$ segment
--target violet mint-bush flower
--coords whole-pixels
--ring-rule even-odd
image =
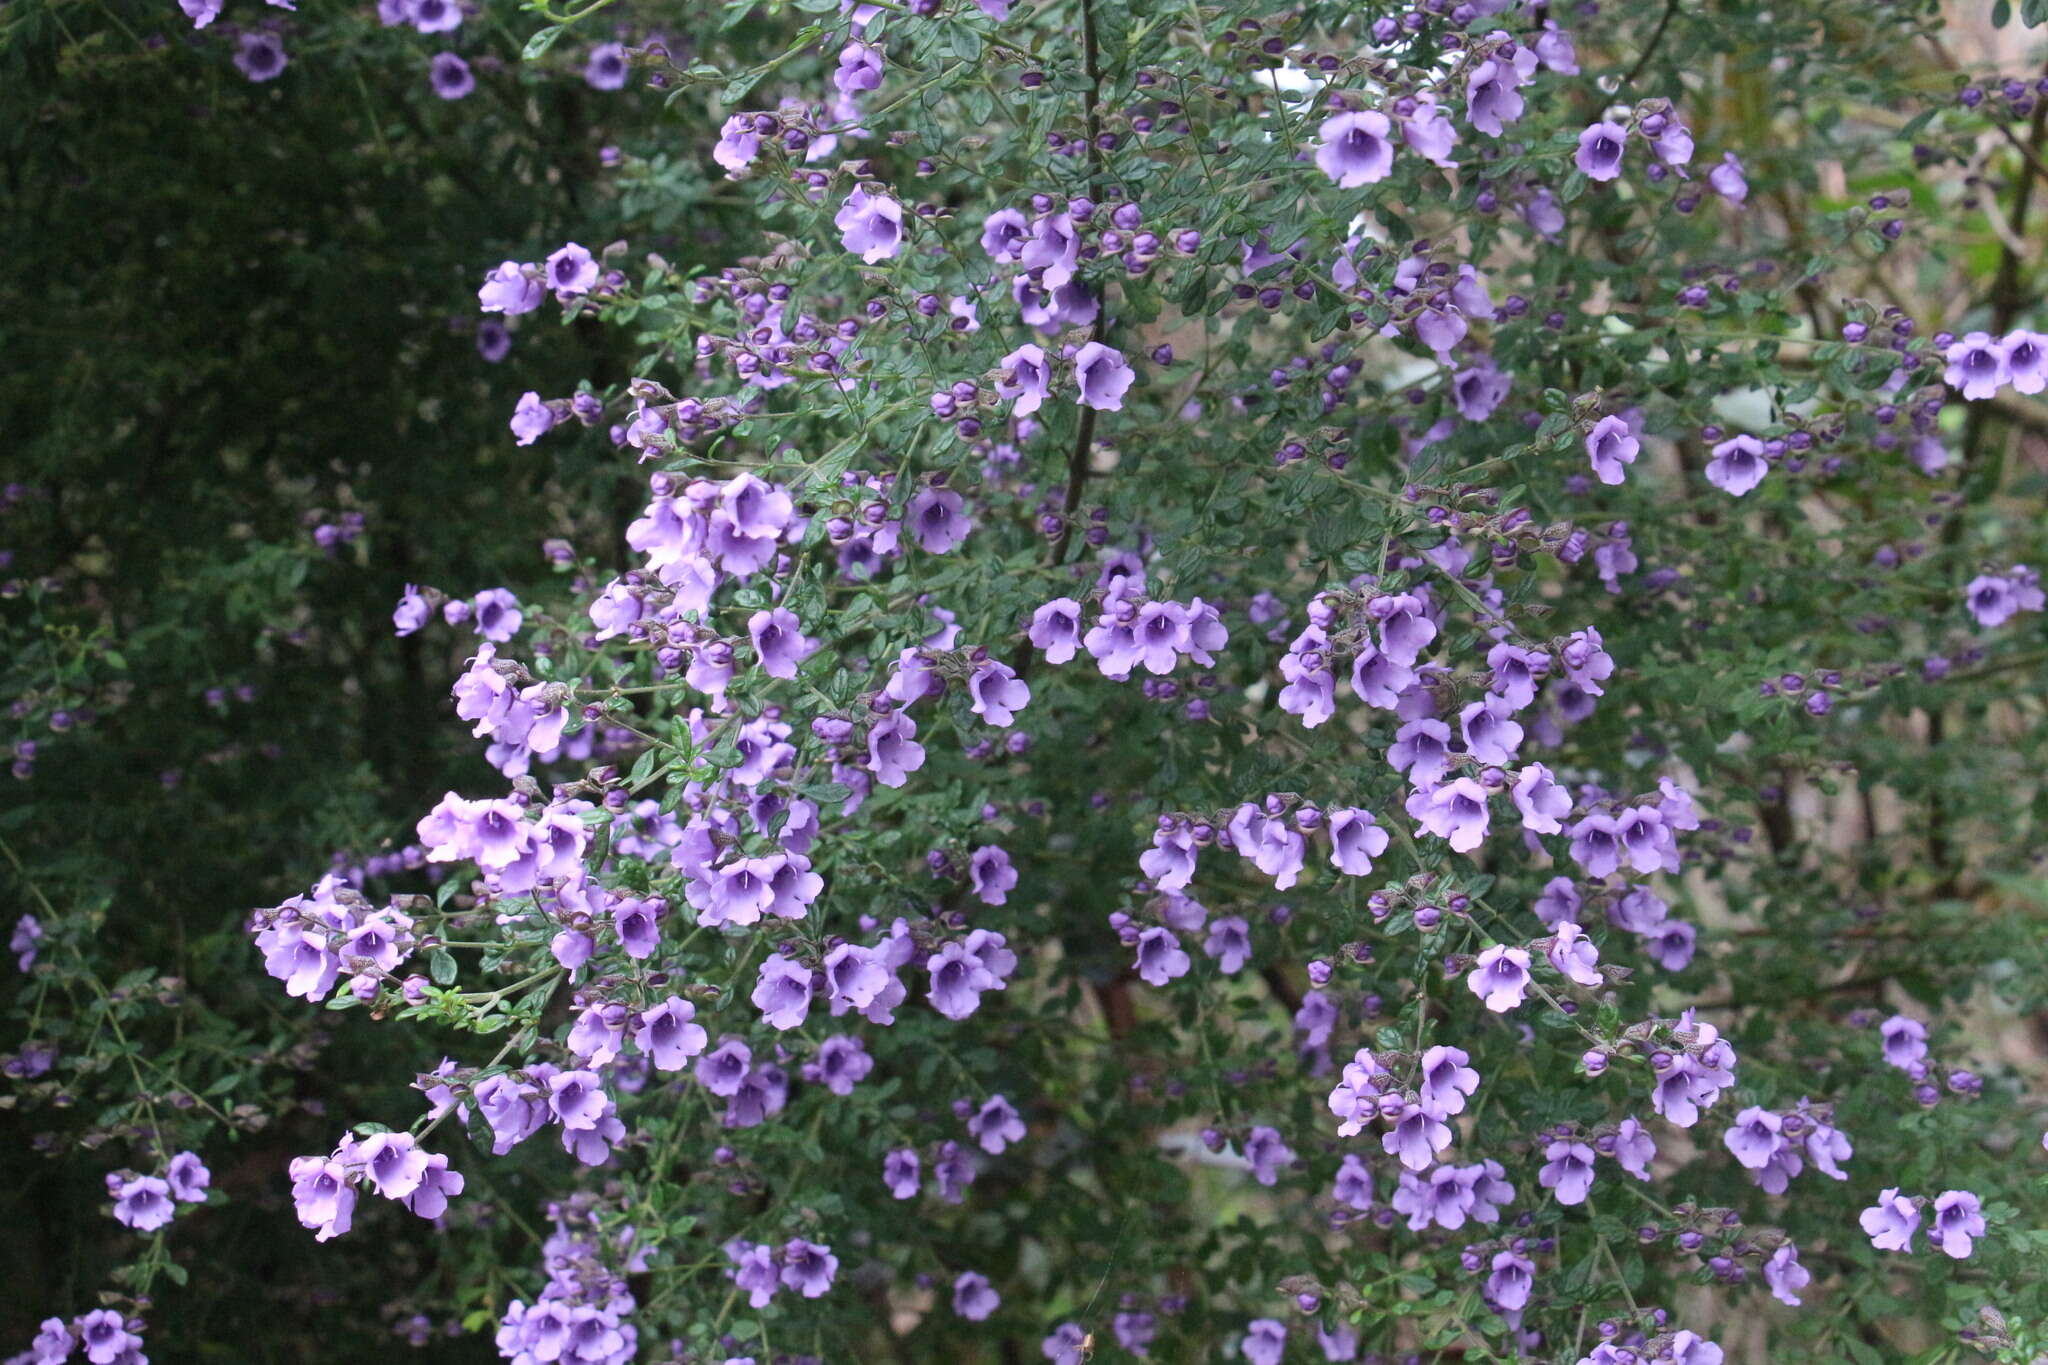
[[[2039,1072],[1972,1046],[1963,1006],[2038,1010],[2038,697],[2040,519],[2020,459],[2044,318],[2019,254],[1983,289],[1913,292],[1956,242],[2021,241],[2040,141],[2037,91],[2018,76],[1951,108],[1891,69],[1930,35],[1896,7],[1860,6],[1854,37],[1798,22],[1727,38],[1691,9],[1213,5],[1184,13],[1089,2],[706,16],[619,12],[535,40],[531,65],[671,116],[607,147],[618,224],[486,225],[449,298],[522,329],[480,486],[529,469],[604,494],[564,511],[541,570],[456,579],[407,551],[375,612],[378,648],[408,653],[471,753],[458,787],[421,786],[376,877],[317,862],[249,918],[248,976],[291,1018],[350,1014],[429,1066],[271,1166],[272,1196],[333,1256],[421,1220],[505,1359],[1084,1357],[1090,1337],[1164,1359],[1332,1360],[1419,1350],[1571,1361],[1796,1359],[1902,1319],[1959,1347],[2048,1316],[2021,1270],[2040,1233],[2012,1132],[2039,1096]],[[138,1141],[108,1192],[134,1230],[176,1239],[166,1154]],[[537,325],[636,354],[624,367],[526,343]],[[1728,117],[1722,86],[1739,78],[1758,119]],[[390,26],[452,33],[444,6]],[[25,955],[66,962],[77,932]]]

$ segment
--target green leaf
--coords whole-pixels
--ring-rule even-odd
[[[452,985],[456,981],[458,973],[456,959],[444,948],[435,948],[429,955],[430,975],[435,984],[446,987]]]
[[[553,25],[537,31],[527,42],[522,51],[522,61],[536,61],[546,54],[565,30],[565,25]]]

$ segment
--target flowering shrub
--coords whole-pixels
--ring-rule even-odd
[[[548,20],[523,48],[533,89],[597,89],[682,115],[625,135],[603,158],[604,207],[470,225],[472,329],[559,322],[583,349],[496,358],[518,368],[494,413],[495,461],[557,458],[631,500],[561,494],[575,532],[518,588],[453,582],[424,566],[385,599],[390,637],[445,685],[474,758],[451,785],[399,792],[412,812],[375,858],[347,860],[249,915],[234,968],[271,977],[265,1010],[336,1021],[390,1062],[252,1195],[347,1259],[425,1237],[446,1273],[408,1298],[397,1330],[488,1334],[498,1356],[525,1362],[1230,1358],[1281,1361],[2013,1360],[2048,1350],[2041,1061],[2024,1025],[2045,1009],[2039,675],[2047,320],[2030,275],[2048,82],[1965,73],[1932,17],[1910,6],[736,5],[720,15],[642,14],[577,64],[595,7]],[[121,1033],[122,1005],[156,975],[86,1001],[96,951],[79,916],[38,891],[13,946],[29,976],[12,1072],[58,1105],[60,1065],[84,1077],[125,1057],[136,1091],[106,1171],[112,1218],[151,1238],[116,1298],[51,1306],[25,1359],[139,1360],[148,1290],[185,1276],[177,1232],[259,1115],[269,1058],[146,1059]],[[230,60],[248,80],[289,90],[291,38],[250,23]],[[465,20],[436,0],[379,10],[381,27],[440,34]],[[236,1123],[183,1068],[220,1068],[252,1115]],[[429,96],[472,97],[472,64],[434,58]],[[186,1095],[219,1122],[157,1114],[152,1095]]]

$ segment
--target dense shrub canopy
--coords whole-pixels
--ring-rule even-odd
[[[950,1360],[2030,1361],[2047,1349],[2041,710],[2048,319],[2037,277],[2048,107],[2031,2],[1951,25],[1925,4],[1136,4],[1082,0],[514,7],[400,0],[365,8],[21,0],[0,22],[8,186],[0,414],[10,445],[0,629],[13,755],[0,832],[20,983],[6,1021],[7,1348],[30,1360],[342,1359],[391,1348],[524,1362]]]

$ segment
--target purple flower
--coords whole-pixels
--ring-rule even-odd
[[[2010,380],[2011,374],[2006,344],[1984,332],[1971,332],[1951,344],[1945,352],[1947,366],[1944,376],[1945,382],[1958,389],[1966,400],[1978,400],[1993,397],[2000,386]]]
[[[459,0],[407,0],[406,6],[407,16],[417,32],[427,34],[450,31],[460,26],[465,16]],[[270,0],[272,4],[280,0]]]
[[[1393,1129],[1382,1135],[1382,1147],[1387,1154],[1397,1157],[1408,1170],[1418,1172],[1428,1168],[1439,1153],[1450,1145],[1453,1136],[1448,1125],[1430,1116],[1419,1107],[1410,1109],[1397,1121]]]
[[[800,1027],[808,1016],[811,1000],[811,971],[779,953],[769,955],[758,972],[757,983],[750,996],[751,1001],[763,1014],[765,1023],[779,1031]]]
[[[970,881],[973,894],[985,904],[993,906],[1003,905],[1007,902],[1008,892],[1017,886],[1019,877],[1006,851],[999,846],[991,845],[976,849],[970,860]]]
[[[536,391],[527,391],[521,396],[509,424],[519,446],[530,445],[555,426],[556,418],[551,407],[541,399]]]
[[[752,1070],[752,1052],[741,1039],[725,1037],[716,1048],[698,1058],[694,1073],[696,1081],[713,1095],[722,1098],[731,1098],[739,1093],[743,1083]]]
[[[1432,835],[1446,839],[1455,852],[1471,852],[1484,842],[1491,823],[1486,789],[1473,779],[1461,777],[1439,786],[1419,788],[1410,794],[1405,803],[1407,813]]]
[[[806,1298],[818,1298],[830,1289],[839,1263],[827,1245],[815,1244],[799,1238],[790,1240],[783,1248],[780,1280],[784,1286],[798,1291]]]
[[[1293,1020],[1295,1027],[1304,1034],[1302,1046],[1310,1051],[1320,1049],[1326,1045],[1339,1019],[1338,1007],[1328,994],[1319,990],[1311,990],[1305,993]]]
[[[1350,189],[1380,181],[1390,173],[1394,156],[1390,122],[1383,113],[1374,112],[1340,113],[1324,121],[1318,131],[1319,145],[1315,155],[1315,163],[1339,188]]]
[[[1741,162],[1732,151],[1723,154],[1722,162],[1712,167],[1707,176],[1709,182],[1714,191],[1729,202],[1739,205],[1746,201],[1748,186]]]
[[[1928,1233],[1945,1255],[1955,1259],[1968,1259],[1973,1251],[1972,1239],[1984,1236],[1987,1228],[1978,1197],[1968,1191],[1949,1190],[1936,1197],[1933,1204],[1934,1222]]]
[[[222,8],[222,0],[179,0],[180,7],[187,16],[192,19],[194,29],[204,28],[217,18]]]
[[[1533,1289],[1534,1263],[1511,1250],[1503,1250],[1492,1256],[1490,1273],[1485,1285],[1485,1297],[1499,1312],[1515,1312],[1525,1307]],[[1560,1196],[1560,1203],[1574,1203],[1580,1201],[1567,1199]]]
[[[835,1015],[848,1011],[866,1011],[896,982],[893,974],[874,950],[851,943],[838,945],[825,956],[822,964],[826,993]]]
[[[1234,974],[1244,966],[1252,954],[1248,923],[1240,916],[1221,917],[1210,925],[1203,946],[1206,955],[1217,961],[1219,970],[1226,975]]]
[[[950,1019],[964,1019],[977,1011],[982,993],[998,988],[1001,984],[981,958],[959,940],[948,942],[930,958],[928,965],[931,981],[928,998],[939,1013]]]
[[[1058,1325],[1052,1333],[1042,1340],[1041,1351],[1043,1357],[1054,1365],[1084,1365],[1082,1347],[1087,1335],[1077,1323],[1067,1322]]]
[[[1810,1282],[1812,1274],[1797,1262],[1798,1251],[1796,1245],[1787,1243],[1777,1248],[1763,1264],[1762,1273],[1765,1282],[1774,1297],[1789,1307],[1799,1307],[1803,1303],[1796,1292]]]
[[[1489,693],[1483,700],[1468,705],[1460,711],[1460,725],[1467,751],[1478,762],[1491,766],[1504,766],[1512,761],[1524,738],[1523,727],[1511,719],[1512,709],[1504,698]]]
[[[173,1197],[180,1203],[204,1203],[210,1182],[210,1172],[195,1152],[183,1151],[174,1156],[166,1167],[164,1178]]]
[[[1612,1151],[1601,1148],[1614,1158],[1624,1171],[1641,1180],[1649,1180],[1649,1165],[1656,1155],[1654,1140],[1636,1119],[1629,1117],[1620,1121],[1612,1140]]]
[[[1020,260],[1023,248],[1031,239],[1028,219],[1020,210],[1006,207],[991,213],[984,221],[980,242],[985,253],[998,263],[1014,263]],[[1010,357],[1001,362],[1006,366],[1010,363]]]
[[[1546,1163],[1539,1172],[1538,1182],[1543,1188],[1552,1189],[1560,1205],[1576,1205],[1584,1202],[1595,1179],[1593,1148],[1581,1142],[1559,1139],[1551,1142],[1544,1149]]]
[[[726,1253],[734,1262],[733,1278],[736,1288],[749,1294],[749,1305],[756,1309],[767,1306],[779,1287],[772,1248],[741,1241],[726,1244]]]
[[[1280,1133],[1271,1127],[1259,1126],[1251,1129],[1244,1144],[1244,1154],[1255,1180],[1261,1185],[1270,1187],[1276,1184],[1279,1174],[1294,1163],[1295,1155],[1285,1144]]]
[[[266,82],[280,75],[289,62],[280,39],[276,35],[266,31],[244,31],[238,39],[238,49],[233,59],[235,65],[250,82],[255,83]]]
[[[1326,633],[1319,627],[1310,624],[1292,643],[1287,654],[1280,660],[1279,671],[1288,684],[1279,693],[1278,704],[1285,713],[1301,716],[1305,728],[1315,728],[1335,715],[1335,676],[1327,666],[1329,644]]]
[[[1870,1236],[1874,1247],[1879,1250],[1910,1251],[1912,1238],[1920,1223],[1921,1215],[1917,1201],[1901,1196],[1897,1187],[1883,1190],[1877,1204],[1862,1211],[1858,1220],[1865,1233]]]
[[[1374,1183],[1369,1167],[1356,1153],[1347,1153],[1342,1161],[1333,1186],[1333,1199],[1356,1210],[1367,1211],[1373,1206],[1375,1195]]]
[[[591,50],[584,73],[585,82],[592,88],[602,91],[613,91],[623,88],[628,78],[628,62],[624,45],[615,42],[596,46]]]
[[[302,1225],[316,1231],[316,1240],[322,1242],[349,1231],[357,1195],[341,1163],[330,1158],[309,1156],[292,1159],[289,1167],[295,1211]]]
[[[1248,1365],[1279,1365],[1286,1345],[1286,1328],[1281,1322],[1270,1318],[1261,1318],[1250,1322],[1239,1347]]]
[[[1141,1311],[1119,1311],[1112,1319],[1112,1327],[1120,1347],[1135,1356],[1142,1358],[1149,1356],[1149,1349],[1156,1334],[1157,1318],[1153,1313]]]
[[[1838,1163],[1853,1156],[1853,1149],[1846,1135],[1832,1125],[1809,1114],[1808,1121],[1812,1126],[1805,1140],[1806,1155],[1820,1172],[1837,1181],[1847,1180],[1847,1176]],[[1805,1103],[1802,1099],[1802,1112]]]
[[[25,973],[31,970],[37,957],[37,944],[43,936],[42,927],[34,915],[24,913],[16,921],[10,936],[8,947],[16,956],[18,970]]]
[[[1688,164],[1694,155],[1695,145],[1689,130],[1675,117],[1666,114],[1663,128],[1651,140],[1653,151],[1660,161],[1669,166],[1680,166]]]
[[[1783,1120],[1778,1114],[1753,1106],[1740,1112],[1735,1121],[1724,1133],[1724,1144],[1742,1166],[1751,1170],[1762,1170],[1787,1142],[1782,1133]]]
[[[1573,803],[1569,792],[1557,783],[1549,769],[1540,762],[1524,766],[1517,775],[1509,793],[1525,829],[1533,834],[1553,834],[1561,832],[1563,819],[1570,815]]]
[[[1605,694],[1598,684],[1612,675],[1615,667],[1613,660],[1604,650],[1600,631],[1591,627],[1571,633],[1558,655],[1568,681],[1594,698]]]
[[[1571,828],[1570,856],[1594,879],[1605,879],[1617,869],[1623,853],[1616,821],[1610,816],[1596,812],[1584,817]]]
[[[1505,124],[1519,121],[1526,106],[1518,88],[1534,75],[1539,63],[1536,53],[1528,47],[1519,47],[1512,58],[1494,55],[1474,67],[1466,83],[1467,119],[1475,129],[1491,137],[1501,137]]]
[[[2009,381],[2017,392],[2030,395],[2042,392],[2048,385],[2048,335],[2024,330],[2008,332],[2002,341]]]
[[[1964,590],[1965,604],[1981,628],[1992,629],[2000,627],[2021,611],[2042,611],[2044,606],[2044,595],[2035,573],[2025,565],[2015,565],[1999,575],[1981,575],[1973,579]]]
[[[1264,874],[1274,877],[1276,890],[1285,890],[1294,885],[1305,861],[1306,842],[1302,835],[1283,821],[1267,817],[1254,805],[1246,803],[1239,806],[1228,825],[1231,842],[1241,856],[1251,860]]]
[[[865,264],[873,264],[899,255],[903,242],[903,208],[897,200],[886,194],[870,195],[865,188],[856,186],[834,217],[834,225],[840,229],[842,244],[847,251],[860,255]]]
[[[122,1365],[137,1358],[144,1340],[130,1329],[120,1313],[106,1308],[85,1313],[75,1323],[80,1344],[84,1347],[91,1365]],[[66,1354],[70,1350],[67,1337]]]
[[[1478,1072],[1467,1065],[1470,1057],[1463,1049],[1438,1044],[1425,1051],[1419,1061],[1417,1086],[1418,1102],[1425,1113],[1434,1118],[1444,1119],[1462,1112],[1466,1106],[1466,1097],[1476,1092],[1480,1079]]]
[[[873,1062],[859,1036],[843,1035],[830,1035],[820,1043],[812,1062],[804,1068],[804,1079],[824,1085],[832,1094],[843,1097],[851,1095],[856,1085],[872,1071]]]
[[[843,94],[848,95],[875,90],[881,85],[884,69],[884,52],[879,48],[857,40],[846,44],[841,50],[833,76],[834,85]]]
[[[738,178],[758,158],[761,142],[753,114],[740,113],[728,117],[721,126],[719,138],[712,150],[713,160],[726,170],[729,178]]]
[[[968,687],[972,711],[991,726],[1006,728],[1013,722],[1015,712],[1024,708],[1032,697],[1029,687],[1005,664],[992,658],[983,662],[969,678]]]
[[[1556,924],[1545,955],[1555,970],[1577,984],[1590,989],[1603,984],[1603,979],[1597,968],[1598,952],[1594,944],[1585,938],[1579,924],[1564,919]]]
[[[1760,484],[1769,470],[1762,443],[1755,437],[1743,434],[1714,445],[1706,471],[1708,481],[1733,496],[1742,496]]]
[[[1531,982],[1529,967],[1531,959],[1526,950],[1495,944],[1481,952],[1467,978],[1467,985],[1483,1002],[1488,1010],[1499,1013],[1514,1009],[1522,1003]]]
[[[1590,179],[1599,182],[1611,181],[1619,177],[1622,167],[1624,147],[1628,134],[1624,125],[1603,121],[1591,125],[1580,134],[1574,160],[1578,169]]]
[[[572,241],[550,254],[544,261],[544,276],[548,286],[560,300],[584,296],[597,284],[600,272],[598,263],[587,248]]]
[[[1197,864],[1197,852],[1193,834],[1177,825],[1172,828],[1155,829],[1153,847],[1140,855],[1140,868],[1162,891],[1180,891],[1189,884]]]
[[[1368,607],[1368,614],[1378,623],[1381,653],[1394,663],[1405,668],[1413,668],[1420,653],[1437,635],[1437,627],[1426,615],[1423,600],[1409,592],[1375,597]]]
[[[1682,1330],[1675,1333],[1660,1360],[1668,1361],[1670,1365],[1722,1365],[1725,1353],[1716,1343],[1699,1337],[1693,1332]]]
[[[893,672],[882,693],[905,706],[910,706],[929,697],[943,696],[945,689],[945,680],[922,652],[915,648],[906,648],[900,652]]]
[[[431,88],[440,99],[452,101],[464,98],[475,89],[475,78],[468,63],[455,52],[444,51],[435,54],[430,61],[429,78]]]
[[[149,1232],[164,1226],[172,1220],[175,1211],[169,1184],[161,1178],[149,1176],[123,1177],[109,1174],[106,1187],[113,1198],[113,1216],[119,1222],[138,1231]]]
[[[1191,960],[1172,930],[1159,926],[1152,926],[1141,931],[1137,940],[1135,969],[1144,981],[1153,987],[1163,987],[1190,971]]]
[[[594,1072],[578,1070],[558,1073],[547,1078],[547,1109],[565,1129],[576,1131],[592,1129],[604,1115],[607,1101],[600,1079]]]
[[[1408,722],[1395,732],[1395,741],[1387,750],[1387,761],[1419,788],[1436,782],[1445,772],[1448,766],[1450,729],[1444,722],[1426,717]]]
[[[943,555],[963,543],[972,528],[972,521],[964,514],[964,499],[953,489],[928,487],[919,491],[909,502],[904,518],[905,527],[925,552]]]
[[[1490,358],[1482,357],[1481,364],[1453,373],[1451,389],[1454,405],[1462,417],[1471,422],[1484,422],[1511,392],[1512,380],[1494,367]]]
[[[566,1042],[568,1049],[581,1060],[593,1067],[604,1066],[617,1058],[624,1045],[625,1026],[629,1015],[628,1007],[618,1002],[602,1002],[592,1004],[583,1010],[572,1027]]]
[[[1436,166],[1448,169],[1456,167],[1458,163],[1449,155],[1457,140],[1457,131],[1449,116],[1426,95],[1417,100],[1414,113],[1400,120],[1400,130],[1405,146]]]
[[[1044,288],[1056,290],[1068,284],[1079,261],[1081,246],[1080,234],[1071,216],[1065,213],[1045,213],[1033,222],[1031,235],[1022,248],[1019,261],[1026,270],[1039,272],[1039,278]]]
[[[1351,676],[1352,691],[1367,705],[1380,709],[1393,710],[1399,706],[1402,695],[1414,687],[1417,678],[1410,667],[1396,663],[1370,644],[1362,644],[1354,660]]]
[[[883,717],[870,729],[868,740],[869,765],[882,785],[893,789],[903,786],[909,773],[921,768],[925,760],[925,749],[915,741],[916,727],[907,714],[898,711]]]
[[[1002,357],[996,387],[999,396],[1013,401],[1012,418],[1026,417],[1036,412],[1050,394],[1050,368],[1044,350],[1037,345],[1028,343]]]
[[[993,1314],[1000,1305],[1002,1299],[992,1287],[987,1277],[977,1272],[966,1271],[954,1280],[952,1304],[953,1311],[965,1320],[978,1322],[985,1320]]]
[[[1119,351],[1097,342],[1092,341],[1083,345],[1074,356],[1074,370],[1081,404],[1097,410],[1121,411],[1123,396],[1134,382],[1135,372]]]
[[[1332,847],[1330,863],[1342,873],[1352,876],[1370,876],[1374,859],[1383,855],[1390,842],[1389,832],[1378,824],[1370,812],[1356,808],[1342,808],[1328,813],[1327,827]]]
[[[914,1198],[918,1192],[920,1176],[920,1160],[915,1150],[907,1148],[891,1149],[885,1156],[883,1166],[883,1179],[893,1198],[903,1200]]]
[[[507,643],[516,635],[523,621],[523,613],[515,596],[505,588],[492,588],[479,593],[471,602],[475,633],[494,643]]]
[[[987,1099],[967,1121],[968,1132],[987,1153],[999,1156],[1008,1145],[1022,1141],[1028,1130],[1016,1110],[1002,1094],[996,1094]]]
[[[395,1200],[405,1200],[419,1188],[427,1171],[429,1154],[419,1148],[412,1134],[398,1132],[382,1132],[365,1140],[355,1149],[367,1181],[381,1196]]]
[[[409,636],[423,627],[432,617],[432,610],[416,584],[408,584],[392,616],[395,632],[400,637]]]
[[[632,959],[643,960],[651,955],[659,945],[660,935],[656,901],[622,896],[610,907],[614,930],[625,954]]]
[[[1908,1070],[1927,1056],[1927,1030],[1920,1022],[1904,1015],[1895,1015],[1881,1023],[1880,1030],[1884,1060],[1896,1068]]]
[[[818,649],[819,641],[802,635],[799,617],[785,608],[777,607],[756,612],[748,619],[748,631],[761,667],[769,677],[787,680],[795,678],[798,666]]]
[[[1602,484],[1618,485],[1624,482],[1624,467],[1633,463],[1640,452],[1640,444],[1626,420],[1619,416],[1610,415],[1600,419],[1585,437],[1585,448],[1594,473]]]
[[[1536,36],[1532,45],[1543,66],[1553,72],[1563,75],[1578,75],[1579,70],[1574,47],[1570,34],[1559,27],[1555,20],[1545,19],[1542,32]]]
[[[1046,603],[1035,610],[1026,634],[1032,645],[1043,653],[1048,663],[1061,664],[1074,658],[1080,643],[1080,622],[1082,607],[1071,597],[1061,597]]]
[[[449,1169],[447,1156],[437,1153],[428,1155],[420,1183],[413,1193],[403,1200],[406,1207],[417,1216],[431,1220],[441,1217],[445,1213],[449,1200],[463,1192],[466,1182],[460,1173]]]
[[[545,291],[539,279],[537,267],[508,260],[487,274],[484,284],[477,290],[481,311],[515,315],[530,312],[539,307],[544,297]]]

